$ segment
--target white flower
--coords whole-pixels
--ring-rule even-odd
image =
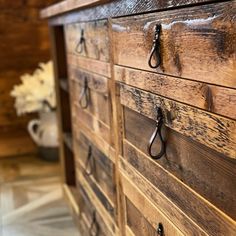
[[[53,71],[52,60],[47,63],[39,63],[39,68],[35,70],[35,71],[32,75],[28,74],[21,75],[21,85],[15,85],[11,92],[11,96],[15,97],[15,107],[19,116],[26,113],[42,111],[48,111],[56,107],[56,98]]]

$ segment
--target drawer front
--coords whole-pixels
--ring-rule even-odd
[[[109,80],[104,77],[89,73],[81,70],[77,70],[76,74],[73,75],[72,80],[72,89],[71,93],[72,99],[72,106],[73,120],[77,123],[77,127],[84,126],[88,131],[93,133],[94,138],[100,137],[108,144],[113,146],[113,141],[110,127],[112,119],[111,106],[110,94],[108,89],[109,85]]]
[[[99,235],[104,236],[108,235],[108,231],[110,233],[100,214],[96,208],[92,203],[92,202],[86,192],[82,186],[79,186],[79,192],[80,198],[79,205],[80,211],[79,218],[79,222],[78,220],[81,235],[89,236],[92,235]]]
[[[109,61],[109,47],[108,28],[108,24],[106,20],[96,21],[84,23],[79,23],[69,24],[65,26],[65,31],[66,45],[67,53],[77,56],[86,57],[93,59],[102,61],[107,62]]]
[[[161,192],[195,222],[196,222],[203,231],[213,236],[217,232],[224,234],[226,229],[229,235],[233,235],[235,227],[231,219],[236,220],[236,207],[235,188],[236,184],[235,179],[236,174],[235,167],[236,163],[233,155],[229,157],[225,156],[199,144],[199,140],[192,141],[195,127],[194,119],[197,119],[197,114],[189,113],[188,119],[182,120],[176,117],[172,121],[172,125],[168,125],[168,118],[171,114],[165,111],[166,107],[165,98],[154,98],[155,95],[124,85],[120,85],[120,97],[123,108],[124,129],[123,152],[124,159],[139,173],[159,191]],[[153,160],[149,155],[147,149],[149,141],[156,126],[156,105],[160,105],[163,109],[165,126],[162,131],[165,141],[166,148],[165,155],[158,160]],[[206,132],[208,128],[213,130],[212,121],[205,123],[202,133],[201,130],[201,124],[197,122],[198,135]],[[160,141],[157,137],[154,142],[152,152],[157,153],[160,151]],[[181,130],[186,128],[187,124],[192,118],[192,122],[188,126],[191,133],[188,138]],[[146,193],[147,189],[143,185],[138,187],[143,190],[155,203],[159,199],[154,199],[152,195]],[[173,129],[174,120],[182,125],[182,129],[178,130]],[[174,111],[178,110],[178,114],[182,113],[180,108],[172,104],[168,108]],[[205,221],[206,214],[212,225]],[[122,168],[126,169],[126,165],[123,163]],[[212,143],[217,139],[211,138]],[[232,218],[225,217],[224,213]],[[212,207],[211,203],[218,208]],[[184,110],[187,111],[187,105]],[[218,136],[221,137],[220,131]],[[133,179],[134,183],[137,180]],[[207,141],[205,138],[205,145]],[[194,108],[194,111],[198,110]]]
[[[224,3],[212,4],[201,6],[197,6],[180,10],[173,10],[142,15],[114,19],[112,26],[114,44],[114,56],[115,64],[141,69],[154,71],[159,73],[189,78],[194,80],[236,88],[236,82],[235,78],[236,68],[235,60],[236,54],[235,46],[236,42],[235,30],[236,32],[235,15],[236,6],[235,1],[230,1]],[[157,51],[160,64],[157,68],[153,69],[149,66],[148,62],[154,38],[156,25],[161,27],[157,44],[160,48],[153,52]],[[157,61],[154,56],[152,63],[155,65]]]
[[[140,192],[136,186],[132,184],[132,183],[125,175],[121,175],[122,177],[123,188],[125,196],[126,222],[126,229],[127,235],[154,236],[156,236],[159,229],[159,235],[172,236],[172,235],[179,236],[184,234],[174,225],[171,222],[163,213],[146,198],[144,194]]]
[[[102,153],[81,131],[79,138],[76,142],[75,149],[76,157],[76,161],[83,170],[86,175],[92,178],[102,191],[113,204],[115,203],[115,185],[114,170],[114,166],[113,162]]]

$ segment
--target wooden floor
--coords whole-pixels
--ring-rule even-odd
[[[59,165],[46,162],[40,160],[34,156],[30,156],[26,157],[20,157],[0,159],[0,235],[5,236],[78,236],[79,234],[74,224],[62,195],[59,173]]]

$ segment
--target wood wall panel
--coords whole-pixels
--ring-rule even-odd
[[[54,0],[16,0],[12,1],[4,0],[0,0],[0,52],[0,127],[1,131],[0,140],[0,157],[14,155],[23,154],[35,151],[35,146],[28,135],[25,128],[27,123],[31,116],[27,116],[17,117],[14,107],[14,99],[9,96],[10,92],[14,85],[20,83],[20,75],[27,73],[32,73],[37,66],[39,62],[45,62],[50,59],[50,55],[47,23],[39,18],[39,10],[44,7],[57,1]]]

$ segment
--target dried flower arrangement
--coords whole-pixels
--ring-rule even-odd
[[[26,113],[37,112],[48,112],[54,110],[56,107],[56,97],[55,93],[52,61],[45,63],[39,63],[39,68],[36,69],[32,75],[28,74],[21,75],[21,79],[22,83],[19,85],[15,85],[11,92],[11,96],[15,98],[15,106],[18,116]]]

